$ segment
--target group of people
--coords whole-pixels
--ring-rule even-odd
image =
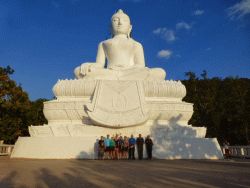
[[[151,160],[152,158],[152,154],[153,142],[149,135],[144,139],[140,133],[139,135],[136,139],[132,134],[130,137],[125,136],[117,135],[111,137],[108,134],[106,138],[102,136],[98,142],[98,159],[124,159],[135,160],[135,148],[137,149],[138,157],[139,161],[143,159],[143,153],[144,143],[145,145],[147,155],[147,159]]]

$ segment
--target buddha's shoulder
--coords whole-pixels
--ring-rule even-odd
[[[100,42],[99,45],[100,46],[108,46],[112,45],[113,41],[112,38],[110,39],[108,39]]]
[[[131,40],[134,46],[138,48],[142,48],[142,44],[139,42],[131,38]]]
[[[112,38],[110,39],[108,39],[101,42],[99,43],[102,44],[111,43],[112,42]]]
[[[132,44],[132,45],[136,47],[140,47],[141,49],[142,45],[142,44],[135,40],[131,38],[130,38],[127,40],[125,41],[128,42]],[[111,38],[112,39],[108,39],[103,41],[98,44],[100,45],[102,45],[105,44],[103,45],[107,44],[108,45],[109,44],[116,43],[117,39]]]

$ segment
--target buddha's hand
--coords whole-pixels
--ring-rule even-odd
[[[90,72],[92,71],[90,70],[94,67],[94,63],[83,63],[82,65],[81,63],[80,70],[80,74],[84,76],[85,76]]]

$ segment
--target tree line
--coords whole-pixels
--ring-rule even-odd
[[[250,79],[246,78],[232,77],[227,77],[223,79],[216,77],[209,79],[205,70],[199,77],[192,72],[185,73],[187,80],[183,80],[182,83],[186,86],[187,94],[183,101],[194,103],[194,113],[192,117],[189,122],[191,124],[194,126],[203,126],[207,127],[207,133],[206,137],[217,137],[220,143],[227,141],[233,145],[244,145],[249,144],[250,138]]]
[[[29,136],[28,129],[28,125],[41,125],[47,122],[43,114],[43,103],[47,99],[39,99],[35,101],[30,100],[27,93],[22,89],[21,85],[17,85],[17,83],[9,77],[15,72],[11,67],[7,66],[8,67],[0,67],[0,140],[4,140],[4,143],[11,144],[15,143],[16,139],[20,136]]]
[[[207,127],[207,133],[206,137],[217,137],[220,143],[224,142],[226,140],[233,145],[244,145],[249,144],[250,138],[250,79],[246,78],[232,77],[220,78],[216,77],[212,78],[208,78],[206,70],[199,76],[192,72],[186,72],[185,75],[187,79],[181,81],[186,86],[187,94],[183,100],[194,104],[194,114],[188,123],[198,127],[203,126]],[[38,99],[34,101],[30,100],[27,93],[14,81],[9,77],[15,72],[11,67],[7,66],[8,67],[0,67],[0,140],[4,140],[6,143],[13,144],[19,136],[28,136],[28,125],[42,125],[48,123],[43,114],[43,102],[48,100],[46,99]]]

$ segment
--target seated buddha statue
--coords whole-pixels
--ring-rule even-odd
[[[76,78],[81,79],[91,79],[114,80],[165,80],[166,73],[163,69],[159,68],[154,68],[152,69],[145,67],[144,53],[143,48],[141,44],[130,37],[130,34],[132,30],[132,27],[129,16],[120,9],[113,15],[111,19],[112,33],[112,38],[104,41],[100,42],[96,58],[96,62],[92,63],[87,62],[82,64],[78,67],[76,67],[74,71]],[[108,62],[105,69],[105,64],[106,60]]]

